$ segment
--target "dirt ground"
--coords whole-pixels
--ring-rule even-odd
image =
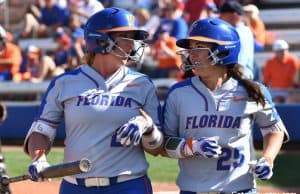
[[[59,188],[60,180],[54,180],[50,182],[40,182],[38,183],[30,181],[26,181],[13,183],[11,184],[12,194],[58,194]],[[155,193],[163,194],[164,193],[173,194],[178,194],[178,190],[177,186],[172,184],[158,183],[153,183],[153,189]],[[278,188],[264,187],[262,188],[258,188],[258,192],[264,194],[273,194],[286,193],[284,194],[300,193],[300,189],[286,188]]]

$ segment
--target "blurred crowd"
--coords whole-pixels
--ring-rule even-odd
[[[129,61],[128,66],[147,74],[152,78],[170,78],[181,80],[194,74],[190,72],[185,72],[180,69],[181,64],[185,62],[177,54],[176,40],[187,36],[188,30],[196,19],[211,17],[219,17],[234,26],[238,31],[241,41],[241,49],[239,57],[239,61],[247,78],[264,83],[271,89],[275,102],[299,102],[300,92],[293,92],[300,87],[299,74],[300,65],[297,57],[289,52],[289,44],[284,40],[277,40],[272,42],[274,55],[264,64],[258,64],[254,57],[255,53],[265,51],[267,39],[265,24],[260,17],[258,7],[248,1],[219,0],[105,0],[34,0],[33,4],[29,4],[24,15],[24,19],[21,23],[21,32],[9,32],[0,26],[0,81],[8,81],[21,82],[25,81],[38,82],[50,79],[62,73],[75,68],[85,62],[84,55],[85,49],[84,32],[83,28],[85,23],[90,16],[106,7],[114,6],[124,8],[135,14],[139,27],[148,31],[150,35],[144,55],[142,63],[138,64]],[[26,40],[40,40],[49,39],[55,45],[54,49],[42,49],[33,41],[21,49],[19,42]]]

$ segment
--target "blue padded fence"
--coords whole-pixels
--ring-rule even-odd
[[[0,126],[0,134],[1,138],[6,139],[24,139],[26,135],[27,131],[30,127],[33,120],[38,110],[38,105],[23,106],[25,105],[20,106],[14,105],[16,106],[7,106],[8,112],[8,117],[6,121]],[[276,106],[276,107],[283,121],[287,128],[291,138],[291,141],[300,141],[300,104],[280,104]],[[64,124],[61,124],[57,131],[56,140],[63,140],[65,136],[64,128]],[[258,129],[255,126],[254,135],[254,140],[261,140],[261,135]]]

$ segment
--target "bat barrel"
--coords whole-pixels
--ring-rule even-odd
[[[89,160],[85,158],[82,159],[77,161],[59,164],[51,166],[45,169],[41,172],[40,173],[41,178],[45,178],[45,179],[49,178],[53,178],[67,176],[82,173],[88,172],[91,168],[91,164],[90,160]],[[7,178],[9,177],[2,177],[0,180],[0,184],[7,185],[10,183],[22,181],[30,179],[30,175],[27,174],[19,176],[13,177]]]
[[[57,165],[51,166],[45,169],[41,172],[40,173],[41,177],[46,178],[53,178],[67,176],[82,173],[87,172],[90,170],[91,166],[91,162],[87,159],[80,159],[82,160],[71,162],[65,163]]]

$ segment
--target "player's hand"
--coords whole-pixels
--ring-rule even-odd
[[[204,137],[196,139],[188,139],[185,144],[184,147],[184,155],[191,156],[202,156],[206,158],[218,158],[221,154],[222,153],[220,144],[219,146],[218,143],[218,141],[219,137],[216,136],[212,137]]]
[[[271,166],[263,156],[262,158],[260,158],[257,162],[252,168],[253,168],[253,172],[256,177],[262,180],[267,180],[271,179],[271,178],[273,174],[272,167],[273,169],[272,164]]]
[[[40,152],[37,156],[33,161],[31,165],[28,168],[28,174],[29,174],[32,181],[43,181],[42,177],[40,176],[40,172],[46,168],[50,166],[48,162],[47,161],[46,156],[45,154]]]
[[[147,118],[144,116],[139,115],[132,118],[125,124],[117,130],[117,141],[119,141],[122,145],[127,146],[132,145],[130,144],[137,145],[139,144],[143,134],[149,131],[153,128],[153,123],[152,119],[148,116]]]

